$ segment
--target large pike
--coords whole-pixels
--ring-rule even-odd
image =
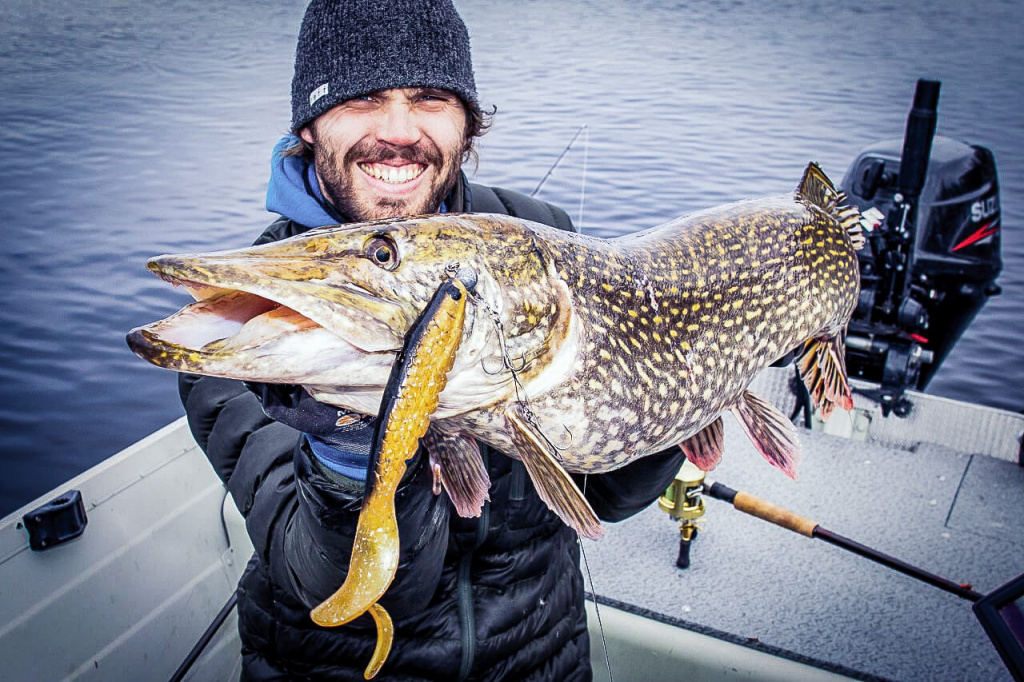
[[[441,215],[319,228],[280,242],[210,254],[160,256],[147,266],[166,281],[186,287],[198,300],[167,319],[133,330],[127,338],[132,350],[150,362],[170,369],[245,380],[302,384],[315,399],[365,414],[377,414],[393,362],[410,328],[454,268],[470,268],[478,277],[468,304],[460,348],[432,421],[438,435],[433,458],[460,514],[479,510],[487,485],[461,454],[475,448],[459,441],[479,439],[524,462],[540,495],[563,519],[587,537],[600,534],[598,522],[565,472],[604,472],[677,444],[707,469],[721,456],[721,412],[731,409],[766,459],[795,476],[797,448],[789,420],[745,389],[757,373],[790,350],[801,346],[798,368],[822,411],[852,405],[845,374],[843,333],[857,301],[859,278],[855,251],[862,245],[857,214],[816,165],[810,164],[795,194],[734,203],[695,213],[645,231],[609,240],[570,233],[509,217],[483,214]]]
[[[167,281],[185,286],[198,301],[166,319],[130,332],[128,342],[139,356],[169,369],[254,381],[302,384],[315,399],[364,414],[377,414],[391,368],[409,333],[440,286],[460,270],[475,273],[475,286],[467,294],[461,335],[427,435],[431,464],[460,515],[479,514],[489,485],[474,442],[479,439],[524,462],[541,498],[580,535],[599,537],[600,523],[567,473],[608,471],[678,443],[700,468],[712,469],[722,454],[722,412],[731,410],[764,457],[791,476],[795,475],[799,449],[790,420],[746,388],[757,373],[790,350],[800,347],[797,367],[822,413],[853,406],[844,366],[844,331],[857,301],[859,281],[855,251],[863,244],[857,215],[818,167],[811,163],[795,193],[735,203],[696,213],[642,232],[610,240],[587,237],[504,216],[472,214],[431,216],[319,228],[280,242],[218,253],[158,257],[148,267]]]

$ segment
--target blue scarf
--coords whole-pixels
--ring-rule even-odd
[[[312,228],[347,222],[322,195],[315,171],[315,166],[302,156],[283,156],[284,150],[299,143],[299,138],[294,135],[286,135],[275,145],[271,159],[271,174],[267,190],[266,207],[268,211],[279,214],[302,225]]]

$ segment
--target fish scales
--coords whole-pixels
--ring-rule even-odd
[[[407,334],[441,284],[458,269],[474,272],[461,343],[430,426],[444,436],[433,439],[442,480],[466,479],[467,496],[445,487],[460,513],[470,516],[485,497],[486,479],[465,470],[460,460],[477,451],[464,442],[477,439],[523,461],[543,500],[585,536],[599,535],[599,524],[566,472],[603,472],[677,444],[703,469],[713,468],[722,452],[720,413],[732,410],[761,454],[789,475],[795,475],[799,449],[792,423],[746,389],[758,372],[792,349],[798,349],[797,367],[822,415],[853,406],[844,366],[843,333],[857,301],[859,284],[856,251],[862,244],[856,209],[849,208],[821,170],[811,164],[794,194],[738,202],[695,213],[640,233],[609,240],[569,233],[505,216],[441,215],[320,228],[281,242],[220,253],[156,258],[148,266],[169,281],[186,285],[199,301],[169,318],[133,331],[128,341],[137,354],[163,367],[246,380],[300,383],[317,399],[359,413],[376,414],[390,370]]]
[[[572,293],[574,307],[586,330],[573,379],[543,396],[527,396],[545,431],[558,448],[563,465],[570,471],[603,471],[683,440],[715,418],[756,373],[818,331],[826,319],[839,327],[855,307],[858,287],[855,253],[843,228],[830,217],[793,201],[755,200],[680,219],[638,236],[606,242],[550,231],[544,233],[548,256]]]

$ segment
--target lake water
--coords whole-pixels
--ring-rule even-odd
[[[584,123],[588,127],[540,193],[578,216],[582,199],[584,231],[609,236],[652,226],[686,212],[741,198],[792,190],[808,160],[818,160],[837,183],[861,147],[901,135],[917,77],[941,79],[938,132],[993,148],[1002,183],[1004,292],[984,309],[929,389],[938,394],[1015,410],[1023,408],[1024,358],[1020,350],[1024,252],[1024,113],[1023,13],[1018,2],[849,3],[738,0],[690,2],[458,1],[471,32],[480,98],[499,107],[496,123],[481,145],[478,180],[530,192]],[[5,35],[0,44],[0,289],[0,513],[7,513],[181,415],[173,374],[135,359],[123,342],[126,330],[166,315],[188,300],[147,272],[144,261],[155,254],[232,247],[249,243],[272,218],[262,209],[271,147],[288,126],[293,47],[304,3],[292,1],[200,2],[0,0]]]

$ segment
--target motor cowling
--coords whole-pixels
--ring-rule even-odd
[[[849,199],[869,216],[876,216],[876,224],[868,233],[868,247],[859,252],[862,287],[860,299],[849,328],[847,362],[850,374],[879,384],[923,390],[989,297],[1000,292],[995,281],[1002,268],[1001,249],[1001,219],[998,178],[994,156],[989,149],[936,135],[932,145],[926,175],[913,215],[905,215],[899,180],[903,140],[882,141],[863,150],[849,168],[841,184]],[[892,288],[893,271],[905,271],[906,286]],[[903,238],[904,248],[897,248]]]

